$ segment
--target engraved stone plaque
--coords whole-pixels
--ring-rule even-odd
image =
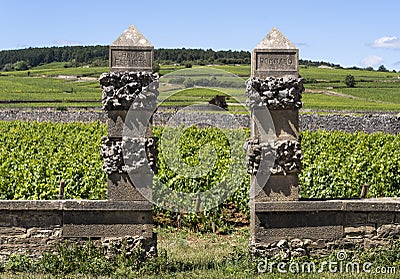
[[[124,69],[147,69],[152,67],[152,50],[140,50],[132,49],[122,50],[116,49],[111,51],[111,68]]]
[[[296,58],[296,52],[291,53],[289,52],[285,53],[279,52],[256,52],[256,71],[297,71],[295,62]]]

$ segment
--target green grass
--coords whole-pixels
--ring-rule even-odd
[[[370,101],[380,102],[384,102],[389,104],[393,104],[400,105],[400,83],[397,84],[398,87],[361,87],[363,84],[356,88],[343,88],[336,91],[361,98],[364,98]]]
[[[212,66],[213,68],[226,71],[234,74],[240,77],[247,79],[250,75],[250,65],[236,65],[238,66],[230,65],[223,65],[219,66]]]
[[[78,109],[102,110],[101,109],[101,103],[99,102],[76,102],[66,101],[63,101],[59,102],[42,102],[28,103],[24,102],[22,103],[0,104],[0,108],[8,109],[19,108],[38,108],[42,109],[47,108],[68,110],[69,109],[73,109],[71,110]]]
[[[400,83],[398,79],[398,73],[386,72],[378,72],[362,70],[334,69],[323,69],[312,67],[308,68],[300,68],[300,74],[307,80],[312,79],[318,81],[315,83],[307,83],[305,86],[307,90],[303,97],[305,108],[314,109],[354,110],[359,111],[400,111]],[[357,85],[353,88],[346,87],[344,81],[347,74],[354,75]],[[329,96],[325,94],[307,94],[312,91],[317,92],[339,93],[355,97],[354,99],[348,98],[341,96]]]
[[[299,72],[302,77],[306,79],[313,79],[332,82],[333,81],[339,81],[344,83],[345,77],[349,74],[354,76],[356,81],[357,82],[361,80],[380,80],[395,79],[400,73],[386,72],[368,71],[364,70],[344,69],[329,69],[314,67],[304,67],[300,66]]]
[[[139,271],[122,260],[118,261],[119,266],[110,274],[106,275],[77,274],[71,273],[54,275],[35,272],[28,272],[16,273],[9,271],[0,274],[0,278],[12,279],[17,278],[30,278],[34,279],[53,278],[178,278],[270,278],[274,279],[283,278],[324,278],[328,279],[351,278],[398,278],[398,272],[390,274],[358,273],[332,273],[327,271],[320,273],[300,273],[296,274],[289,272],[280,274],[275,267],[275,272],[258,273],[256,269],[258,264],[262,259],[250,257],[248,248],[249,228],[245,227],[236,230],[229,235],[207,234],[194,233],[186,230],[178,230],[170,228],[157,228],[159,257],[144,263]],[[398,262],[393,262],[396,257],[396,247],[385,250],[379,250],[374,255],[363,252],[355,252],[358,258],[356,261],[362,263],[369,262],[373,263],[373,267],[397,267]],[[104,259],[95,255],[89,255],[94,260],[98,260],[97,265]],[[310,260],[304,258],[296,261],[301,264]],[[323,260],[330,261],[326,258],[313,261],[317,264]],[[332,251],[332,259],[336,259],[336,251]],[[91,264],[87,261],[80,264],[85,265]],[[76,264],[67,261],[63,264]],[[98,269],[93,270],[101,274]],[[281,262],[277,258],[275,262]],[[69,261],[74,260],[70,257]]]
[[[0,79],[2,85],[0,88],[0,93],[3,100],[97,100],[101,101],[101,94],[97,81],[84,82],[70,81],[66,81],[61,79],[49,78],[10,77],[8,76],[2,76]]]
[[[329,69],[300,66],[299,73],[307,82],[305,86],[307,91],[303,94],[304,108],[314,110],[382,111],[400,111],[400,83],[398,79],[398,73],[347,69]],[[55,100],[59,101],[53,104],[45,103],[0,104],[0,107],[80,106],[101,106],[101,89],[96,79],[104,72],[108,72],[108,67],[92,67],[64,68],[65,63],[57,62],[36,67],[29,70],[30,76],[28,77],[27,71],[17,71],[2,73],[8,76],[0,76],[0,100]],[[179,92],[162,103],[161,106],[185,106],[200,102],[206,103],[216,95],[216,89],[219,96],[222,92],[231,96],[240,102],[245,103],[244,89],[235,89],[215,88],[207,92],[201,88],[194,90],[177,92],[185,88],[179,86],[164,93],[161,89],[160,101],[173,93]],[[230,76],[221,76],[213,69],[226,71],[234,74],[245,80],[250,74],[250,65],[214,65],[205,67],[195,66],[188,71],[193,71],[193,77],[190,73],[186,76],[195,80],[208,75],[217,75],[217,79],[221,81],[230,81]],[[166,75],[161,81],[167,83],[174,77],[172,72],[185,69],[183,66],[161,65],[160,75]],[[356,82],[356,88],[347,88],[344,83],[345,77],[349,74],[354,75]],[[345,94],[356,98],[351,99],[344,96],[330,96],[323,92]],[[237,113],[246,113],[246,109],[239,109],[231,106],[231,111]],[[88,103],[73,103],[70,101],[81,101],[83,100],[97,101]],[[237,101],[228,100],[228,105]],[[309,93],[313,91],[321,94]]]
[[[383,103],[371,100],[365,99],[361,100],[357,99],[346,98],[335,96],[331,96],[322,94],[310,93],[304,93],[303,96],[304,109],[332,110],[362,111],[400,111],[400,103]]]
[[[161,93],[158,99],[160,101],[186,101],[189,103],[208,103],[211,99],[217,95],[226,96],[231,103],[237,103],[236,98],[230,98],[231,96],[235,97],[239,95],[238,92],[233,92],[233,90],[225,90],[221,88],[207,88],[197,87],[195,88],[191,88],[166,92]]]
[[[49,103],[32,103],[0,104],[1,107],[38,106],[59,106],[61,101],[63,106],[101,106],[101,90],[97,80],[92,80],[80,79],[76,77],[70,78],[59,78],[51,77],[53,69],[45,69],[43,70],[31,70],[30,78],[21,72],[10,72],[5,76],[0,76],[0,100],[5,101],[15,100],[22,101],[29,101],[52,100],[59,102],[53,104]],[[74,69],[55,69],[54,71],[59,72],[53,76],[65,75],[66,76],[72,73]],[[71,103],[68,101],[92,101],[89,103]],[[77,69],[74,70],[76,76]],[[47,73],[47,76],[42,76]]]
[[[109,71],[107,67],[97,67],[89,68],[85,67],[73,68],[64,68],[65,63],[56,62],[40,66],[33,68],[28,71],[16,71],[3,73],[0,77],[0,101],[7,101],[13,100],[24,101],[30,101],[51,100],[58,101],[54,103],[30,103],[0,104],[1,107],[23,107],[30,106],[34,107],[47,106],[101,106],[101,91],[100,86],[97,80],[101,73]],[[75,103],[69,101],[92,101],[88,103]]]
[[[51,77],[55,77],[60,75],[75,76],[91,77],[98,78],[101,74],[105,72],[109,72],[109,67],[78,67],[64,68],[65,63],[59,62],[55,62],[53,63],[47,64],[32,68],[26,71],[18,71],[4,72],[2,73],[11,76],[16,76],[27,77],[29,71],[31,77],[38,77],[42,76]]]

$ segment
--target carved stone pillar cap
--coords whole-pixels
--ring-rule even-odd
[[[146,47],[154,47],[134,25],[132,25],[127,29],[113,42],[111,46],[134,46],[141,47],[139,46]]]
[[[260,78],[289,76],[298,77],[298,50],[295,45],[282,34],[277,28],[273,28],[259,43],[253,50],[251,62],[251,76]]]
[[[154,56],[154,47],[143,35],[135,26],[131,25],[128,29],[123,32],[110,46],[109,52],[110,66],[110,72],[133,71],[152,71]]]

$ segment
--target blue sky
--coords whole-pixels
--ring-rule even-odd
[[[156,48],[211,48],[215,50],[251,50],[275,26],[300,49],[300,59],[321,60],[348,66],[376,67],[383,64],[389,69],[400,70],[400,1],[396,0],[365,1],[347,0],[335,0],[323,1],[311,0],[237,1],[211,0],[197,1],[119,0],[115,1],[65,0],[61,1],[37,0],[33,1],[19,0],[0,0],[1,13],[0,22],[1,29],[0,50],[59,45],[110,45],[129,25],[134,24]]]

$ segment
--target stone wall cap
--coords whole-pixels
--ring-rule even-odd
[[[372,199],[343,199],[321,200],[315,200],[283,201],[255,202],[255,212],[294,212],[317,211],[341,211],[364,212],[376,212],[380,211],[391,212],[400,212],[400,198],[376,198]]]
[[[119,201],[97,200],[0,200],[0,210],[14,211],[18,210],[43,211],[94,211],[92,210],[99,211],[152,211],[152,204],[147,201]]]
[[[335,201],[277,201],[259,202],[255,202],[255,212],[289,212],[322,211],[340,211],[344,210],[344,205],[342,201],[337,200]]]
[[[127,29],[113,42],[111,46],[114,47],[114,46],[121,47],[154,47],[134,25],[132,25]]]
[[[255,48],[255,49],[276,50],[293,49],[297,49],[295,45],[282,34],[278,29],[274,27],[259,43]]]
[[[140,211],[152,211],[152,204],[147,201],[119,201],[97,200],[64,200],[63,203],[63,211],[91,211],[95,210],[98,211],[133,211],[131,210]]]
[[[48,210],[60,210],[62,209],[62,205],[60,201],[58,200],[1,200],[0,203],[0,210],[35,210],[39,211]]]

